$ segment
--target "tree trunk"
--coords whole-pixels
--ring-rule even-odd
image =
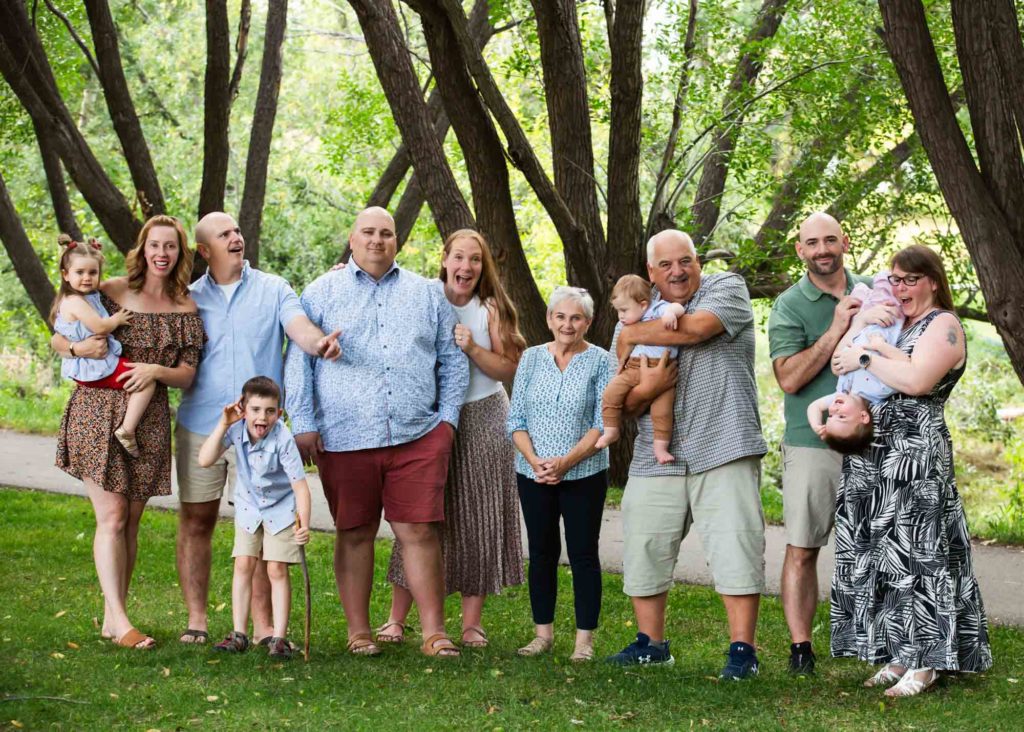
[[[32,246],[11,200],[2,174],[0,174],[0,235],[9,258],[19,279],[25,288],[33,304],[43,320],[52,329],[49,322],[49,312],[55,297],[55,291],[39,258]]]
[[[0,3],[0,71],[36,126],[42,130],[61,158],[70,176],[114,244],[123,252],[130,251],[141,225],[134,217],[127,201],[111,181],[77,128],[60,95],[46,55],[21,2]]]
[[[230,38],[226,3],[222,0],[206,0],[206,26],[207,60],[204,81],[204,148],[203,169],[198,211],[199,218],[211,212],[223,211],[229,159],[229,121],[231,98],[230,93]]]
[[[956,119],[929,31],[923,7],[917,0],[879,0],[885,28],[885,40],[913,114],[915,125],[937,180],[973,260],[991,319],[1001,336],[1019,378],[1024,384],[1024,291],[1019,284],[1024,280],[1024,243],[1021,239],[1023,209],[1005,211],[1000,204],[1014,199],[1014,194],[1001,186],[1022,185],[1007,175],[1005,167],[979,172]],[[1010,79],[1003,75],[996,87],[988,86],[993,80],[974,68],[986,50],[993,55],[991,34],[981,31],[991,17],[990,2],[954,0],[954,29],[959,44],[969,57],[960,62],[971,70],[964,73],[965,95],[973,120],[988,119],[987,115],[1001,113],[994,103],[1005,105],[1009,97],[1003,91]],[[974,136],[979,148],[979,159],[992,165],[989,151],[1010,147],[991,138],[995,131],[1005,135],[1006,129],[994,123],[993,129],[974,127]],[[977,46],[965,37],[978,32]],[[1019,146],[1012,154],[1020,157]]]
[[[717,225],[720,213],[721,197],[725,187],[732,152],[737,142],[743,114],[730,115],[756,81],[762,67],[763,51],[761,47],[765,41],[774,36],[780,24],[788,0],[764,0],[753,26],[744,43],[745,50],[742,54],[732,76],[722,107],[723,122],[714,135],[711,149],[706,157],[691,212],[692,218],[691,235],[695,244],[700,247]]]
[[[229,100],[229,109],[239,94],[241,81],[248,48],[248,41],[251,24],[251,0],[242,0],[238,32],[235,40],[236,60],[230,79],[228,88]]]
[[[254,111],[245,174],[245,185],[239,215],[239,224],[246,241],[246,256],[252,267],[258,268],[262,212],[265,198],[267,173],[282,74],[282,49],[287,21],[287,0],[274,0],[268,7],[261,75]]]
[[[552,149],[555,153],[552,162],[555,186],[576,222],[587,232],[588,247],[582,252],[566,246],[565,251],[567,273],[571,282],[586,287],[600,306],[590,331],[598,342],[609,342],[613,324],[609,309],[603,306],[610,290],[607,247],[600,212],[594,166],[590,113],[581,38],[575,0],[530,0],[535,12]],[[591,283],[587,270],[597,265],[597,280]]]
[[[77,223],[70,201],[59,156],[48,138],[48,133],[37,124],[33,123],[53,208],[59,231],[67,234],[77,241],[82,241],[82,233]]]
[[[610,89],[610,140],[608,158],[608,240],[610,276],[612,282],[622,275],[634,272],[644,232],[640,203],[639,177],[643,80],[641,64],[645,0],[619,0],[615,8],[614,21],[610,35],[611,72]]]
[[[437,138],[396,14],[389,0],[348,0],[357,16],[379,79],[402,137],[407,146],[436,223],[443,236],[460,228],[474,226],[474,220],[444,155],[443,149]]]
[[[135,187],[135,194],[144,217],[165,213],[165,203],[154,166],[125,77],[119,49],[116,29],[106,0],[84,0],[90,24],[105,101]]]
[[[546,337],[545,306],[525,256],[518,230],[509,185],[507,165],[499,137],[475,89],[459,47],[455,32],[441,6],[433,0],[411,0],[410,4],[420,12],[437,87],[466,161],[478,228],[491,245],[502,281],[511,298],[517,303],[521,316],[520,326],[528,342],[537,343]],[[472,14],[486,18],[488,0],[477,0]]]

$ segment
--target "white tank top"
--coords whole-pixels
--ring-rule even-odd
[[[489,350],[493,347],[489,332],[489,310],[475,294],[472,299],[465,306],[453,306],[460,323],[468,327],[476,344]],[[470,403],[490,396],[503,389],[502,383],[488,376],[470,359],[470,378],[469,385],[464,398],[464,403]]]

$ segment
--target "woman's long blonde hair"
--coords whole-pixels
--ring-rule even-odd
[[[471,229],[461,229],[451,234],[444,242],[443,255],[439,276],[442,282],[447,282],[448,273],[442,261],[449,256],[454,241],[461,238],[470,238],[480,246],[482,254],[482,262],[481,275],[474,292],[486,306],[492,303],[499,320],[498,331],[505,356],[516,360],[526,347],[526,342],[518,329],[518,312],[498,278],[496,265],[489,246],[481,233]]]
[[[125,264],[130,288],[136,292],[141,291],[144,283],[147,266],[144,254],[144,249],[151,229],[157,226],[167,226],[175,229],[179,246],[179,257],[165,283],[165,293],[176,302],[181,302],[187,297],[194,260],[194,253],[188,246],[188,237],[182,225],[176,218],[165,215],[156,215],[147,220],[140,231],[133,249],[126,255]]]

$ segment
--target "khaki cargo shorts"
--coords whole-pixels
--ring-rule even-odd
[[[226,485],[229,502],[233,497],[234,484],[236,476],[235,467],[235,450],[231,446],[210,468],[199,467],[198,456],[201,447],[208,436],[191,432],[178,425],[175,430],[175,456],[179,498],[180,503],[202,503],[221,500]]]
[[[698,532],[718,593],[726,595],[760,594],[764,589],[765,526],[760,497],[760,458],[751,455],[701,473],[683,476],[649,477],[629,477],[622,502],[624,541],[624,593],[635,598],[662,594],[671,587],[680,544],[693,524]]]
[[[784,520],[787,544],[802,548],[818,548],[826,545],[834,523],[837,490],[842,470],[842,455],[832,449],[782,445]]]
[[[272,534],[264,530],[264,524],[259,525],[254,534],[250,533],[236,523],[235,528],[235,537],[232,557],[246,556],[251,557],[260,557],[265,561],[272,561],[290,564],[296,564],[300,562],[300,552],[294,538],[294,526],[290,525],[276,534]]]

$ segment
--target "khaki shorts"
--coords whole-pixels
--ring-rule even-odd
[[[209,468],[199,467],[198,456],[201,447],[208,436],[191,432],[178,425],[175,430],[175,455],[179,497],[181,503],[202,503],[221,500],[226,485],[229,501],[233,498],[233,489],[236,476],[234,447],[230,448]]]
[[[832,449],[782,445],[784,520],[787,542],[791,546],[803,548],[818,548],[826,545],[834,523],[837,490],[842,468],[842,455]]]
[[[300,562],[300,553],[299,548],[294,539],[294,526],[290,525],[276,534],[265,532],[263,523],[258,527],[255,534],[251,534],[236,524],[235,529],[235,538],[232,557],[260,557],[266,561],[272,561],[290,564],[296,564]]]
[[[649,477],[629,477],[622,502],[624,541],[624,593],[635,598],[662,594],[671,587],[680,544],[692,525],[696,526],[718,593],[726,595],[760,594],[764,589],[765,524],[760,499],[760,457],[742,458],[702,473],[683,476]]]

